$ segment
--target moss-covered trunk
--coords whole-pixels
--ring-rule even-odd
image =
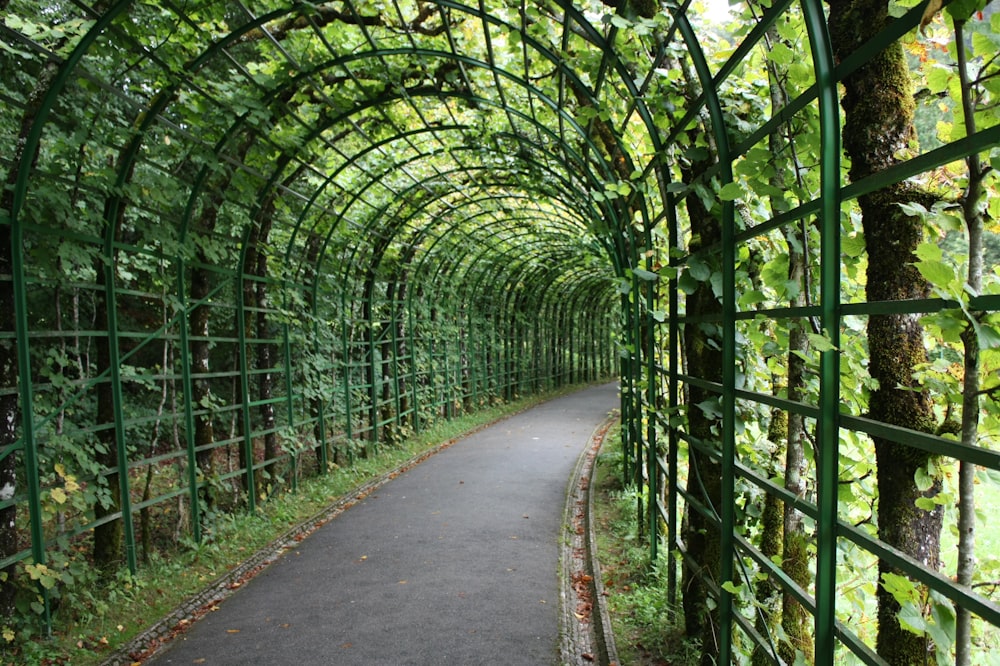
[[[781,556],[783,548],[784,520],[783,502],[774,494],[768,493],[765,497],[760,519],[760,551],[763,556],[773,560]],[[755,587],[755,597],[758,610],[756,614],[755,627],[762,636],[773,635],[782,617],[780,606],[781,597],[779,585],[770,576],[759,580]],[[783,444],[787,436],[788,423],[787,412],[776,409],[771,411],[771,420],[768,430],[768,439],[775,447],[771,454],[769,466],[769,474],[776,473],[783,453]],[[751,661],[752,666],[771,666],[773,663],[771,651],[764,646],[755,645]]]
[[[913,126],[914,105],[908,67],[900,44],[895,42],[844,81],[845,124],[842,139],[851,163],[850,177],[854,182],[899,163],[915,138]],[[925,298],[929,287],[914,266],[914,251],[922,239],[922,220],[904,215],[898,204],[915,200],[930,206],[929,197],[906,182],[878,190],[859,199],[868,254],[867,299],[872,302]],[[928,431],[933,430],[930,396],[913,379],[914,368],[927,360],[918,316],[904,314],[871,316],[868,326],[870,373],[880,386],[870,397],[870,417],[886,423]],[[877,515],[880,539],[916,558],[929,569],[938,568],[942,519],[940,510],[924,511],[914,504],[920,499],[938,493],[939,482],[923,493],[914,482],[916,471],[927,467],[931,454],[886,439],[875,438],[879,500]],[[886,0],[835,0],[830,3],[830,30],[837,58],[842,60],[889,23]],[[877,591],[879,627],[876,650],[890,665],[934,664],[934,656],[926,639],[902,628],[897,617],[900,607],[893,595],[880,586]],[[880,575],[897,572],[885,562],[880,562]]]
[[[194,444],[199,475],[206,481],[214,475],[213,453],[212,446],[215,440],[214,427],[214,415],[210,406],[213,398],[211,380],[208,376],[210,369],[210,310],[207,301],[212,287],[211,274],[207,268],[196,267],[191,272],[190,302],[196,304],[191,310],[189,316],[190,342],[190,357],[192,377],[192,403],[194,407]],[[205,507],[211,507],[213,500],[209,484],[202,482],[199,493],[199,499]],[[199,251],[198,262],[208,261],[206,257]]]
[[[709,580],[719,584],[721,554],[719,529],[699,511],[689,508],[686,514],[684,539],[689,559],[683,575],[683,600],[686,634],[702,642],[702,665],[716,664],[719,649],[718,614],[710,603]],[[722,383],[722,353],[718,324],[703,322],[685,325],[683,345],[688,374],[704,381]],[[721,465],[694,446],[689,446],[689,487],[692,494],[712,514],[721,515]],[[718,447],[721,425],[715,410],[701,408],[702,403],[717,403],[720,399],[719,393],[690,384],[687,389],[688,423],[690,436],[710,447]],[[692,253],[705,246],[710,246],[721,241],[721,224],[706,208],[698,195],[692,193],[685,200],[693,240],[689,248]],[[721,315],[722,306],[709,281],[703,281],[686,299],[687,317],[709,319]],[[709,166],[710,162],[693,162],[681,174],[685,182],[693,182]]]
[[[103,470],[111,470],[105,477],[106,491],[103,500],[99,499],[94,506],[94,517],[97,522],[117,512],[121,505],[120,483],[117,471],[117,450],[114,403],[112,386],[109,379],[99,383],[97,387],[97,406],[96,423],[103,425],[97,436],[99,444],[93,458]],[[123,527],[121,519],[113,519],[98,525],[94,528],[93,557],[95,564],[101,568],[108,568],[120,561],[123,536]],[[111,366],[110,342],[107,336],[98,336],[95,340],[97,355],[97,373],[106,374]],[[95,313],[95,324],[98,328],[107,322],[107,305],[104,296],[98,298]],[[103,263],[97,262],[97,282],[103,286],[104,282]]]

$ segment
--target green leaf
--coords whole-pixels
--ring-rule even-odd
[[[720,402],[718,398],[711,398],[697,404],[697,407],[701,409],[705,416],[711,419],[721,419],[723,415],[720,405]]]
[[[696,257],[692,257],[687,264],[688,270],[692,278],[700,282],[706,281],[711,275],[711,268],[705,263]]]
[[[690,271],[684,271],[678,279],[678,288],[684,293],[688,295],[692,294],[697,290],[699,282],[691,275]]]
[[[948,293],[952,292],[957,278],[953,268],[949,265],[941,261],[919,261],[914,264],[918,270],[925,279],[933,286]]]
[[[943,257],[943,253],[940,246],[935,243],[921,243],[914,252],[915,256],[919,259],[929,261],[941,261]]]
[[[719,192],[719,198],[723,201],[733,201],[741,197],[744,192],[742,187],[739,183],[731,182],[722,187]]]
[[[758,304],[765,301],[765,296],[761,291],[752,289],[745,292],[739,297],[739,304],[741,307],[745,307]]]
[[[910,202],[908,203],[898,203],[899,207],[903,210],[906,215],[914,217],[926,217],[930,212],[921,204],[914,202]]]
[[[916,586],[911,580],[904,576],[898,574],[888,573],[882,574],[882,586],[888,592],[902,605],[915,602],[919,597],[918,591]]]
[[[967,20],[977,11],[982,10],[986,5],[988,0],[953,0],[946,8],[947,13],[957,20]]]
[[[731,581],[726,581],[721,585],[722,589],[734,595],[739,595],[741,590],[741,586],[735,584]]]
[[[929,67],[925,79],[930,93],[937,94],[947,91],[952,75],[949,69],[941,66]]]
[[[843,254],[849,257],[856,258],[862,255],[866,250],[866,245],[863,233],[859,232],[852,236],[843,236],[841,239],[841,250]]]
[[[820,352],[835,351],[837,348],[832,343],[828,337],[810,332],[807,336],[813,349],[814,349]]]
[[[631,270],[633,274],[637,279],[648,282],[654,282],[658,281],[659,277],[656,273],[643,269],[639,268],[635,268]]]
[[[794,61],[796,56],[793,50],[786,44],[783,42],[779,41],[774,43],[768,56],[774,63],[781,65],[787,65]]]
[[[928,623],[923,616],[919,607],[915,603],[909,602],[902,605],[898,617],[900,621],[900,626],[913,633],[919,635],[923,635],[926,631],[928,627]]]
[[[610,17],[610,23],[614,26],[620,29],[624,29],[629,27],[633,24],[630,21],[622,16],[616,14]]]
[[[977,334],[978,332],[979,350],[1000,349],[1000,332],[990,325],[980,324],[976,326]]]
[[[916,487],[920,492],[924,492],[930,489],[934,484],[934,478],[923,468],[917,468],[914,479]]]

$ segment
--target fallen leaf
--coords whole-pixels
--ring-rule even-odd
[[[229,629],[228,628],[227,633],[232,634],[240,633],[241,630],[237,629]]]

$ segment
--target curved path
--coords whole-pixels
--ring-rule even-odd
[[[611,383],[556,399],[493,425],[449,447],[382,486],[300,543],[209,613],[147,664],[322,664],[350,665],[459,664],[555,664],[559,662],[559,558],[568,481],[595,428],[617,404],[617,386]]]

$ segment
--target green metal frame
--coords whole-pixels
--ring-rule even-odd
[[[666,3],[653,23],[595,2],[498,3],[433,0],[435,30],[377,25],[351,0],[338,4],[339,20],[327,4],[237,2],[243,22],[226,33],[226,13],[187,16],[171,2],[161,8],[182,40],[137,36],[145,4],[67,3],[65,19],[80,18],[80,33],[70,45],[0,25],[0,34],[46,75],[32,99],[4,84],[0,141],[2,166],[13,203],[0,222],[12,239],[14,325],[0,340],[17,346],[17,377],[0,377],[0,390],[19,395],[20,439],[0,448],[0,462],[14,461],[25,483],[0,508],[15,507],[24,549],[0,555],[0,568],[47,560],[56,543],[44,520],[54,412],[87,411],[99,384],[111,387],[115,409],[110,423],[81,420],[73,434],[84,447],[98,431],[114,432],[116,465],[79,480],[90,485],[116,473],[123,500],[106,520],[122,520],[124,562],[133,573],[140,571],[134,522],[139,511],[187,502],[194,541],[204,539],[207,516],[202,495],[209,483],[232,488],[254,510],[260,469],[275,469],[294,486],[305,466],[297,450],[260,461],[260,438],[288,431],[314,444],[318,473],[350,460],[356,439],[377,449],[389,428],[415,428],[479,404],[580,381],[620,378],[624,482],[644,486],[636,509],[651,558],[684,563],[682,511],[700,511],[720,529],[720,581],[745,580],[751,567],[791,594],[813,615],[817,663],[831,664],[845,650],[866,664],[882,663],[872,647],[837,618],[838,549],[850,542],[998,627],[1000,607],[846,523],[839,515],[840,439],[848,433],[877,436],[1000,472],[1000,454],[841,412],[839,336],[844,317],[892,312],[933,313],[956,305],[940,299],[891,304],[843,302],[841,275],[841,217],[857,197],[1000,145],[996,124],[849,185],[842,174],[838,82],[918,25],[925,5],[913,7],[851,57],[835,63],[822,2],[781,0],[765,10],[720,64],[688,3]],[[816,109],[820,120],[820,190],[783,213],[741,224],[732,197],[716,201],[722,243],[685,256],[685,186],[675,164],[692,126],[711,139],[715,162],[694,186],[708,194],[735,181],[734,165],[778,127]],[[815,317],[832,346],[819,357],[820,390],[815,404],[796,403],[740,385],[739,330],[757,318],[779,322]],[[803,308],[741,309],[737,254],[759,237],[811,218],[820,230],[819,304]],[[742,135],[727,126],[726,88],[761,48],[768,28],[790,16],[806,30],[813,84]],[[815,502],[795,498],[740,459],[737,414],[742,404],[802,414],[816,423]],[[796,505],[817,526],[813,591],[801,589],[741,531],[735,508],[743,484]],[[32,293],[58,294],[61,279],[27,253],[58,239],[98,260],[103,277],[73,288],[108,305],[98,331],[53,330],[29,311]],[[123,376],[122,365],[139,364],[155,342],[172,350],[173,368],[142,368],[179,397],[178,412],[161,419],[182,431],[181,440],[142,454],[128,447],[133,434],[162,421]],[[61,399],[40,374],[49,353],[69,334],[109,342],[109,370],[81,377]],[[729,664],[738,645],[758,642],[774,654],[774,637],[760,636],[729,587],[710,581],[719,610],[721,662]],[[721,258],[720,317],[710,319],[688,313],[678,274],[709,254]],[[722,382],[686,374],[681,356],[684,331],[703,323],[721,327]],[[682,422],[686,386],[715,391],[723,407],[717,442],[696,441]],[[680,453],[693,446],[721,461],[722,499],[716,511],[685,478]],[[695,90],[684,109],[661,109],[655,97],[670,54],[678,54],[695,74]],[[76,174],[77,208],[97,211],[70,229],[53,210],[52,193],[68,183],[50,159]],[[189,315],[202,306],[211,313],[211,370],[195,375]],[[123,301],[146,300],[165,312],[164,324],[130,330]],[[247,465],[208,480],[198,476],[198,455],[228,456],[239,449]],[[205,415],[239,429],[196,451],[194,422]],[[176,469],[148,501],[137,494],[136,473],[150,467]],[[153,256],[166,268],[173,293],[154,298],[155,270],[137,267]],[[85,512],[70,516],[68,539],[86,539],[96,520]],[[268,290],[270,304],[264,311],[243,301],[246,282]],[[139,240],[154,220],[172,233],[153,249]],[[190,297],[195,270],[210,276],[209,296]],[[216,405],[194,404],[196,381],[209,382]],[[195,226],[206,206],[215,206],[218,223],[210,233]],[[107,62],[123,49],[134,58],[127,77]],[[275,325],[261,340],[246,324],[260,314]],[[1000,311],[1000,296],[978,296],[971,305],[985,312]],[[277,409],[274,426],[264,426],[255,409],[265,401]],[[269,275],[254,275],[249,256],[267,252]],[[677,603],[679,569],[671,565],[665,596]],[[274,345],[270,367],[256,367],[259,345]],[[27,0],[11,0],[12,11],[36,22]],[[273,377],[272,397],[259,396],[256,380]],[[158,198],[149,194],[167,177],[173,189]],[[107,157],[106,174],[94,168],[92,152]],[[387,22],[408,20],[405,2]],[[90,128],[72,136],[59,134],[70,126]]]

